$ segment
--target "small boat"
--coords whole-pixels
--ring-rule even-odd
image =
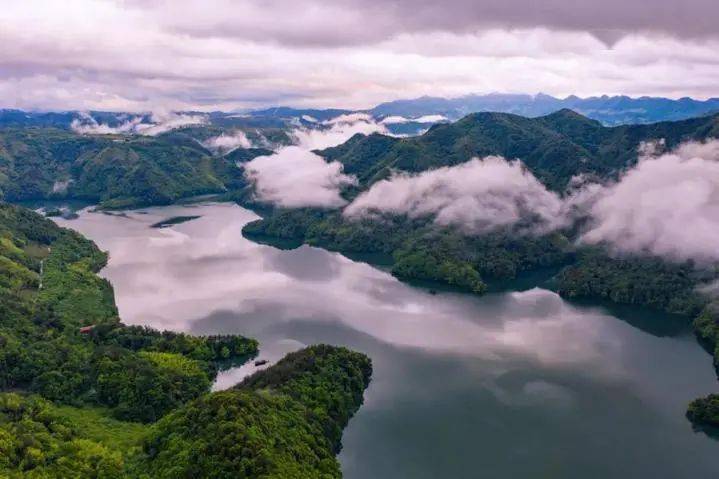
[[[261,366],[266,364],[270,361],[266,360],[262,359],[263,360],[258,360],[254,362],[254,365],[257,366]]]

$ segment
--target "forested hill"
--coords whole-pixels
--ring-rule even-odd
[[[565,109],[540,118],[530,118],[504,113],[477,113],[469,115],[454,123],[436,125],[423,135],[409,138],[393,138],[377,134],[367,136],[357,135],[342,145],[321,151],[321,155],[330,161],[340,161],[344,166],[345,172],[358,176],[362,188],[387,176],[392,169],[415,172],[466,162],[473,157],[500,155],[510,159],[519,158],[547,187],[562,190],[573,175],[584,173],[606,178],[637,161],[639,143],[646,141],[664,139],[668,148],[689,139],[698,140],[719,136],[719,115],[710,116],[674,122],[606,127],[599,122]]]
[[[196,140],[180,133],[173,132],[155,137],[112,135],[92,136],[80,135],[67,130],[51,128],[2,128],[0,132],[0,198],[10,201],[56,198],[85,199],[109,208],[133,207],[154,204],[168,204],[185,197],[211,193],[223,193],[244,187],[244,178],[241,170],[236,167],[234,159],[213,155]],[[242,150],[246,159],[269,152],[261,149]]]
[[[108,259],[92,242],[24,208],[0,203],[0,477],[106,479],[160,477],[321,477],[336,478],[341,476],[335,454],[340,448],[340,434],[352,414],[359,408],[372,371],[368,357],[340,348],[317,346],[295,353],[275,366],[263,371],[233,392],[210,393],[210,387],[219,368],[243,363],[257,353],[258,344],[254,340],[235,335],[201,337],[137,326],[126,326],[120,322],[111,285],[95,274]]]
[[[248,186],[243,171],[237,164],[271,152],[262,148],[237,149],[226,155],[213,154],[200,143],[210,134],[219,135],[223,130],[211,125],[174,131],[154,137],[118,135],[80,135],[69,130],[46,127],[0,127],[0,197],[8,201],[47,199],[83,199],[107,208],[119,208],[172,203],[183,198],[205,194],[231,193],[236,196]],[[559,190],[577,173],[588,173],[603,177],[610,176],[637,160],[637,148],[642,141],[664,138],[670,147],[685,139],[702,139],[719,135],[719,115],[674,122],[623,126],[609,128],[569,110],[563,110],[544,117],[528,118],[506,113],[478,113],[469,115],[455,123],[436,125],[423,135],[409,138],[396,138],[375,134],[368,136],[357,135],[342,145],[320,152],[328,160],[338,160],[344,164],[346,173],[357,175],[362,188],[387,175],[393,168],[413,172],[464,162],[475,156],[500,155],[510,158],[519,158],[549,187]]]

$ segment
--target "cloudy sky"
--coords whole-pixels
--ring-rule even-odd
[[[444,0],[335,0],[331,2],[282,0],[0,0],[0,106],[30,109],[73,109],[138,110],[175,109],[225,110],[281,104],[304,106],[365,108],[386,100],[424,95],[453,96],[469,93],[510,92],[592,95],[613,94],[709,97],[719,95],[719,0]]]

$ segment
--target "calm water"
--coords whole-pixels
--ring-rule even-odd
[[[601,308],[572,306],[550,291],[538,289],[477,297],[444,291],[436,295],[402,284],[384,271],[310,246],[288,251],[252,243],[241,236],[242,226],[257,216],[230,203],[152,208],[116,216],[82,211],[79,219],[57,221],[82,232],[110,251],[111,259],[103,274],[112,281],[123,321],[197,333],[241,333],[261,340],[261,358],[276,361],[288,352],[318,341],[343,345],[368,353],[374,361],[374,375],[362,408],[345,431],[340,461],[347,479],[498,478],[719,478],[719,442],[693,431],[683,415],[689,400],[719,390],[709,355],[701,349],[688,331],[657,334],[636,324],[651,324],[651,318],[623,320]],[[229,387],[255,367],[247,366],[222,373],[215,388]],[[150,225],[174,216],[202,216],[170,228],[152,229]]]

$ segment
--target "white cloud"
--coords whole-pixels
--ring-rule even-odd
[[[131,117],[119,125],[115,126],[99,122],[89,114],[82,112],[79,119],[74,119],[71,123],[71,128],[78,133],[83,134],[95,135],[110,134],[138,134],[148,136],[156,136],[171,130],[187,126],[204,124],[208,121],[206,116],[201,114],[184,114],[169,112],[152,114],[150,123],[144,123],[144,116],[137,116]]]
[[[430,216],[438,224],[459,227],[469,233],[482,233],[499,227],[516,226],[527,232],[544,232],[563,225],[565,221],[562,199],[558,195],[549,191],[518,161],[508,161],[495,155],[481,159],[474,159],[456,166],[439,168],[414,175],[400,173],[387,180],[379,181],[356,199],[343,211],[350,218],[380,213],[405,214],[412,218]]]
[[[202,114],[191,114],[167,112],[153,114],[151,118],[152,124],[141,123],[135,127],[136,132],[142,135],[152,136],[156,136],[171,130],[188,126],[206,124],[208,121],[207,116]]]
[[[259,200],[272,203],[284,207],[339,207],[346,203],[339,193],[342,187],[354,183],[356,179],[342,173],[342,165],[338,162],[329,163],[319,156],[300,146],[281,147],[274,155],[258,157],[245,164],[245,175],[254,182],[256,195]]]
[[[543,233],[571,225],[580,218],[588,221],[579,241],[586,244],[607,244],[613,252],[655,255],[678,261],[691,260],[702,262],[719,261],[717,242],[719,235],[719,139],[703,143],[687,142],[668,153],[658,154],[664,143],[643,146],[639,163],[624,173],[617,181],[606,185],[591,183],[582,184],[582,178],[576,178],[571,192],[563,197],[549,191],[518,161],[508,161],[499,157],[476,159],[456,166],[440,168],[413,175],[402,173],[376,183],[344,209],[344,215],[350,218],[385,213],[407,215],[411,218],[432,217],[437,224],[455,226],[469,233],[481,233],[500,227],[511,226],[528,233]]]
[[[398,124],[407,123],[411,121],[410,119],[402,116],[398,116],[394,115],[395,116],[388,116],[381,120],[382,125],[383,124]]]
[[[281,148],[272,155],[256,158],[244,165],[246,176],[254,182],[256,195],[259,200],[272,203],[283,207],[305,207],[309,206],[331,208],[340,207],[347,204],[340,194],[342,187],[356,183],[356,178],[343,174],[343,165],[338,162],[328,162],[311,151],[340,145],[356,134],[386,133],[385,127],[377,123],[370,115],[363,113],[352,113],[327,120],[313,128],[298,127],[292,133],[296,145]]]
[[[252,148],[252,144],[244,132],[240,130],[237,130],[229,134],[223,133],[218,136],[210,138],[201,144],[210,150],[228,153],[238,148]]]
[[[719,237],[719,139],[704,143],[691,142],[683,144],[673,151],[657,156],[643,156],[635,167],[626,172],[617,183],[610,185],[598,192],[588,211],[592,224],[580,239],[587,243],[607,243],[618,251],[634,253],[650,253],[676,260],[719,261],[719,249],[716,242]],[[651,149],[644,150],[652,154]]]
[[[412,121],[420,123],[436,123],[441,122],[448,121],[448,118],[442,115],[437,114],[433,115],[427,115],[412,119]]]
[[[389,134],[384,126],[376,122],[370,115],[363,113],[353,113],[351,114],[341,115],[333,119],[322,122],[322,126],[317,128],[298,128],[292,133],[298,145],[308,150],[323,149],[339,145],[343,143],[356,134],[368,135],[372,133],[378,133]]]
[[[436,114],[434,115],[426,115],[415,118],[408,118],[401,116],[389,116],[384,118],[381,122],[383,124],[400,124],[412,122],[423,123],[436,123],[441,122],[448,121],[448,118],[442,115]]]
[[[345,216],[352,218],[385,213],[406,215],[411,218],[432,217],[437,224],[455,226],[469,233],[481,233],[500,227],[511,226],[528,233],[543,233],[570,225],[579,219],[587,220],[580,242],[587,244],[604,243],[616,252],[657,255],[673,260],[719,261],[717,242],[719,235],[719,139],[703,143],[693,142],[684,143],[671,152],[659,154],[665,143],[643,145],[640,149],[641,156],[637,165],[627,171],[615,182],[605,185],[583,182],[583,178],[574,178],[570,192],[563,197],[549,191],[518,161],[507,161],[499,156],[476,159],[456,166],[439,168],[413,175],[402,173],[376,183],[344,209]]]
[[[98,135],[107,134],[124,134],[133,133],[135,129],[144,119],[140,116],[131,117],[122,123],[116,126],[112,126],[105,124],[98,123],[90,114],[83,112],[79,112],[79,118],[74,119],[71,123],[71,128],[76,132],[82,134]]]
[[[469,93],[508,92],[591,95],[616,93],[706,97],[718,94],[719,64],[715,60],[719,42],[716,38],[673,37],[638,31],[626,36],[609,48],[589,31],[575,31],[524,22],[512,26],[492,25],[466,29],[438,28],[423,29],[395,28],[406,17],[394,15],[387,5],[347,10],[344,5],[290,4],[286,2],[213,2],[211,8],[201,1],[158,2],[81,0],[59,3],[51,0],[37,0],[30,2],[7,2],[0,11],[0,102],[4,107],[130,111],[155,111],[158,107],[178,111],[257,107],[278,104],[368,108],[381,101],[425,95],[456,96]],[[652,25],[664,19],[658,15],[651,15]],[[700,19],[712,20],[704,11]],[[363,21],[366,14],[373,17],[371,22]]]

